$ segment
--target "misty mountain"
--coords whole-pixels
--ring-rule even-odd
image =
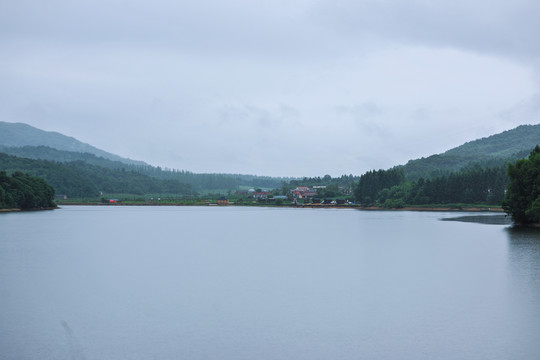
[[[44,146],[34,146],[10,147],[0,146],[0,153],[6,154],[20,158],[39,160],[44,160],[63,163],[81,162],[93,166],[96,172],[100,168],[105,169],[120,170],[143,174],[152,178],[163,180],[173,180],[188,184],[196,191],[209,192],[236,190],[242,187],[265,188],[279,188],[285,180],[289,182],[290,178],[284,178],[236,174],[198,174],[183,170],[162,169],[162,168],[145,164],[143,165],[128,164],[118,161],[111,160],[88,153],[83,153],[59,150]]]
[[[0,121],[0,146],[5,147],[43,146],[46,146],[54,149],[80,153],[89,153],[103,158],[128,164],[139,165],[146,165],[146,163],[121,157],[117,155],[110,153],[80,141],[72,137],[67,136],[57,132],[45,131],[23,123],[12,123]]]
[[[422,177],[427,179],[451,173],[472,165],[479,165],[484,168],[502,166],[521,158],[527,157],[531,150],[538,144],[540,144],[540,124],[535,125],[523,125],[507,131],[487,137],[468,142],[462,145],[440,154],[433,155],[426,158],[411,160],[404,165],[395,167],[403,169],[407,180],[416,180]]]
[[[190,195],[194,193],[190,185],[177,180],[157,179],[133,170],[106,168],[90,164],[83,161],[73,161],[65,163],[45,160],[16,157],[0,152],[0,170],[5,171],[9,174],[19,171],[43,179],[54,188],[56,193],[66,195],[70,197],[98,197],[101,193],[105,194],[118,193],[142,195],[146,194],[165,194]]]
[[[291,178],[285,178],[238,174],[198,174],[183,170],[164,169],[139,161],[124,158],[104,151],[57,132],[47,132],[22,123],[14,123],[0,122],[0,152],[21,158],[52,161],[64,163],[81,162],[104,169],[115,169],[138,173],[157,179],[178,181],[191,185],[194,190],[205,192],[236,190],[241,187],[272,188],[277,188],[281,186],[282,182],[291,180]]]
[[[0,152],[22,158],[41,160],[45,160],[64,163],[76,161],[82,161],[89,164],[98,166],[109,169],[136,168],[143,165],[128,164],[120,161],[116,161],[112,160],[86,152],[79,152],[60,150],[43,145],[37,146],[7,147],[0,145]]]
[[[235,174],[198,174],[183,170],[173,170],[152,166],[140,161],[124,159],[59,133],[42,131],[25,124],[0,122],[0,152],[21,158],[40,160],[70,164],[70,171],[83,169],[86,164],[92,171],[110,175],[109,170],[118,170],[130,174],[140,174],[160,180],[176,181],[189,186],[196,192],[225,192],[247,187],[262,188],[279,188],[282,184],[299,179]],[[404,165],[393,167],[403,170],[407,181],[417,180],[421,177],[428,179],[452,173],[471,166],[479,166],[483,168],[504,167],[510,162],[526,157],[533,148],[540,143],[540,124],[535,125],[523,125],[511,130],[469,142],[440,154],[433,155],[425,158],[411,160]],[[341,178],[329,179],[328,184],[333,183]],[[356,182],[359,178],[351,176],[350,181]],[[306,182],[311,184],[315,180],[306,178]],[[351,173],[355,169],[345,169]]]

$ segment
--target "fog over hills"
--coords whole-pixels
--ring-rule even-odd
[[[91,145],[82,142],[72,137],[67,136],[57,132],[45,131],[23,123],[12,123],[0,121],[0,146],[9,147],[38,146],[45,146],[59,150],[82,153],[89,153],[101,157],[115,161],[119,161],[127,164],[142,165],[147,165],[143,162],[124,158],[97,148]]]
[[[458,170],[472,164],[479,164],[484,167],[499,166],[507,162],[526,157],[531,150],[540,142],[540,124],[534,125],[522,125],[510,130],[465,143],[440,154],[436,154],[409,161],[405,164],[396,167],[402,167],[408,179],[413,180],[423,177],[427,178]],[[127,159],[107,152],[73,138],[57,132],[44,131],[23,123],[0,122],[0,151],[19,157],[64,162],[80,160],[95,165],[107,168],[119,168],[122,164],[151,166],[141,161]],[[359,175],[355,169],[346,169],[346,173]],[[377,158],[377,154],[373,154],[373,158]],[[108,160],[100,160],[101,157]]]

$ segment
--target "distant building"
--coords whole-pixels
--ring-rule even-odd
[[[270,193],[271,192],[265,191],[261,192],[254,192],[252,193],[252,197],[256,199],[267,199]]]
[[[224,197],[220,197],[222,198],[217,199],[217,201],[216,201],[218,205],[228,205],[229,201]]]
[[[315,190],[311,189],[308,187],[297,187],[297,188],[290,190],[291,194],[296,198],[301,199],[311,198],[317,195],[317,193]]]

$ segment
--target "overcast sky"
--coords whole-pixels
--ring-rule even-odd
[[[0,2],[0,120],[26,123],[45,130],[57,131],[113,153],[161,166],[200,172],[215,172],[286,176],[359,175],[370,169],[388,168],[414,158],[424,157],[524,124],[540,123],[540,2],[536,0],[461,0],[447,1],[425,0],[285,0],[262,1],[172,0],[19,0]]]

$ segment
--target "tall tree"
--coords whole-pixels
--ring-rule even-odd
[[[534,223],[540,222],[540,147],[537,145],[528,158],[519,160],[514,164],[510,164],[508,170],[508,174],[510,181],[503,204],[503,208],[512,218],[517,223]]]

